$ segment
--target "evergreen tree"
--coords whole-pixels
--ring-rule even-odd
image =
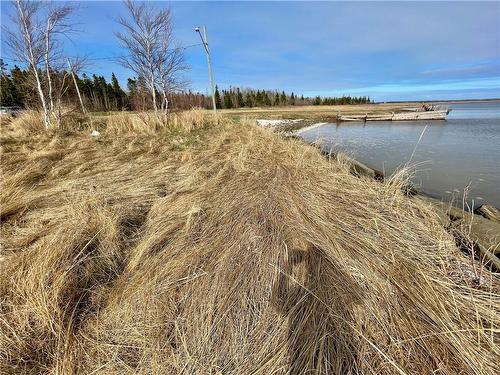
[[[27,71],[20,69],[16,64],[10,73],[10,77],[15,93],[13,93],[13,98],[15,96],[14,105],[21,106],[25,106],[29,98],[33,98],[34,103],[38,103],[38,95],[33,91],[32,86],[28,83],[31,78],[30,74]]]
[[[239,88],[237,90],[237,106],[239,107],[243,107],[245,106],[245,102],[244,101],[243,96]]]
[[[276,91],[274,99],[274,106],[279,106],[280,104],[280,97],[278,92]]]
[[[229,109],[233,107],[231,97],[230,92],[226,91],[224,91],[224,96],[223,94],[224,100],[224,108],[225,108]]]
[[[260,90],[257,90],[257,93],[255,95],[255,105],[257,106],[261,106],[262,104],[262,96]]]
[[[284,91],[282,91],[280,100],[281,104],[286,104],[287,100],[287,97]]]
[[[5,106],[23,106],[23,98],[18,88],[21,89],[21,87],[16,86],[13,79],[12,75],[8,73],[7,64],[0,58],[0,105]],[[20,72],[20,70],[16,65],[15,69],[16,67]]]
[[[253,107],[254,105],[254,100],[253,93],[250,89],[246,94],[245,102],[245,106],[248,107]]]
[[[264,105],[269,106],[271,106],[272,105],[269,95],[266,91],[263,91],[263,99]]]
[[[8,64],[4,62],[2,58],[0,58],[0,77],[2,77],[8,74],[7,66]]]
[[[83,96],[90,100],[92,99],[93,86],[92,82],[86,74],[83,74],[79,86],[82,96]]]
[[[290,103],[291,105],[295,105],[295,97],[293,92],[292,91],[290,98]]]
[[[215,99],[216,108],[219,109],[223,108],[222,107],[221,98],[219,91],[218,86],[216,85],[214,97]]]
[[[115,109],[120,109],[125,106],[125,99],[126,95],[124,91],[122,90],[116,77],[114,73],[112,73],[111,80],[111,88],[112,96],[115,102]]]
[[[102,92],[99,88],[100,86],[99,82],[99,78],[97,75],[93,74],[92,79],[92,98],[93,104],[95,107],[99,107],[99,109],[102,109],[102,105],[103,101]]]

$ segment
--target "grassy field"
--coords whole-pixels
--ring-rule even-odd
[[[351,175],[345,161],[324,158],[318,150],[295,139],[287,139],[246,121],[235,123],[223,116],[212,117],[207,111],[193,111],[159,119],[150,114],[110,115],[100,125],[100,137],[90,137],[88,126],[69,121],[63,129],[46,132],[36,114],[19,118],[1,128],[2,176],[0,187],[1,242],[0,263],[0,374],[149,374],[153,373],[212,374],[497,374],[500,354],[500,288],[498,279],[484,269],[484,285],[474,287],[468,258],[457,250],[453,237],[443,230],[436,213],[424,202],[409,199],[400,191],[405,179],[398,177],[384,183]]]

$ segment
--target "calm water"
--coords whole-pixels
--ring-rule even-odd
[[[447,121],[374,122],[360,123],[328,124],[305,132],[301,135],[308,140],[322,140],[324,147],[335,152],[344,152],[367,165],[383,171],[388,175],[408,163],[414,170],[413,182],[421,187],[422,191],[445,200],[462,201],[464,189],[468,187],[467,200],[476,206],[487,203],[500,207],[500,102],[466,104],[447,104],[452,110]]]

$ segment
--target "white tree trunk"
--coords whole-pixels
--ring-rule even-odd
[[[18,0],[17,3],[17,7],[22,19],[23,23],[24,32],[29,54],[30,61],[32,66],[35,78],[37,85],[37,90],[40,98],[44,113],[44,120],[45,128],[48,129],[50,125],[50,120],[44,93],[42,87],[41,81],[39,76],[35,58],[33,50],[33,43],[31,39],[31,35],[28,28],[26,16]]]
[[[169,104],[167,94],[165,90],[162,90],[163,99],[163,103],[162,106],[165,113],[166,114],[168,114],[168,106]]]
[[[52,92],[52,84],[50,72],[49,58],[50,40],[50,31],[51,27],[50,22],[51,22],[50,17],[47,21],[47,26],[45,38],[46,43],[45,54],[46,76],[47,76],[48,88],[49,103],[50,107],[49,108],[51,113],[54,113],[54,104]]]
[[[151,87],[151,91],[153,102],[153,107],[155,112],[159,111],[158,110],[156,99],[156,95],[155,80],[154,73],[152,69],[151,69],[150,73]]]
[[[39,94],[43,109],[44,113],[44,121],[45,127],[47,130],[50,126],[50,122],[49,113],[46,103],[46,102],[41,83],[36,66],[32,65],[33,67],[34,72],[37,84],[37,89]]]
[[[69,67],[73,80],[77,93],[82,110],[83,114],[86,115],[86,110],[80,92],[75,75],[71,64],[69,58],[67,58],[68,67]]]

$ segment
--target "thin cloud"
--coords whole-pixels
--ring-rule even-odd
[[[438,68],[434,69],[426,70],[421,73],[422,75],[437,76],[449,75],[460,76],[465,76],[474,74],[495,75],[500,74],[500,63],[487,63],[483,64],[469,66],[463,66],[459,67],[455,66]]]

